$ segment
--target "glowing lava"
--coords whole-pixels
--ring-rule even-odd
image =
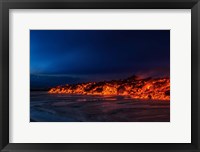
[[[170,100],[170,79],[168,78],[154,78],[156,79],[149,78],[143,79],[139,79],[135,76],[122,80],[117,80],[98,82],[91,82],[79,84],[74,84],[70,85],[68,84],[64,86],[58,86],[49,90],[48,93],[53,94],[73,94],[92,95],[113,95],[128,96],[134,99],[142,99],[163,100]]]

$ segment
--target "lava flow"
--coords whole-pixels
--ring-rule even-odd
[[[78,84],[74,84],[70,85],[68,84],[64,86],[58,86],[49,90],[48,93],[53,94],[73,94],[92,95],[100,95],[104,96],[107,95],[111,95],[128,96],[134,99],[141,99],[162,100],[170,100],[170,79],[168,78],[154,78],[139,79],[135,76],[126,79],[120,80],[105,81],[99,82],[91,82]]]

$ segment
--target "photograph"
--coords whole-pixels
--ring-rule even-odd
[[[30,31],[30,122],[123,122],[170,122],[170,30],[143,30],[125,29],[121,30],[105,29],[95,29],[90,30],[82,29],[73,30],[69,29],[64,30],[48,29],[38,30],[34,29]]]
[[[200,102],[199,98],[200,78],[200,42],[200,0],[164,0],[151,0],[129,1],[117,0],[99,1],[41,0],[3,0],[0,9],[2,13],[0,18],[1,50],[0,85],[1,83],[0,126],[1,130],[0,151],[63,152],[63,151],[106,152],[150,152],[154,151],[169,152],[200,152]]]

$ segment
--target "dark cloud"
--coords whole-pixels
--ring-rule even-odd
[[[51,78],[47,77],[49,81],[49,85],[51,85],[51,81],[53,76],[62,74],[69,75],[76,75],[81,82],[81,76],[88,75],[87,79],[92,79],[98,75],[103,78],[107,77],[112,78],[113,74],[117,78],[118,76],[138,73],[142,71],[145,72],[154,69],[169,69],[167,70],[157,70],[162,73],[166,72],[169,76],[170,56],[170,30],[31,30],[30,34],[31,74],[35,75],[40,74],[52,75]],[[71,78],[67,77],[62,81],[71,82]],[[40,83],[40,79],[39,79],[33,83]]]

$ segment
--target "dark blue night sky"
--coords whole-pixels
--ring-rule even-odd
[[[170,30],[30,30],[30,55],[31,89],[39,89],[64,84],[68,84],[92,81],[99,81],[125,78],[134,75],[158,77],[159,76],[169,76],[170,66]]]

